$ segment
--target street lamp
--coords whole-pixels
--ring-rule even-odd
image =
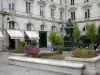
[[[7,14],[9,17],[9,15],[6,11],[2,11],[2,33],[4,36],[4,18]],[[2,47],[4,50],[4,40],[2,40]],[[7,21],[10,20],[8,16]]]

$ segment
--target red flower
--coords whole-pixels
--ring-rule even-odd
[[[37,48],[27,48],[29,49],[25,50],[25,52],[33,56],[39,55],[37,54],[41,51]]]

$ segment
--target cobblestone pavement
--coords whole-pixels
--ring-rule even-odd
[[[21,66],[9,65],[8,62],[9,53],[7,52],[0,52],[0,75],[2,75],[30,75],[26,73],[28,71],[29,71],[30,68],[22,67]],[[50,49],[44,48],[40,48],[41,53],[42,52],[46,52],[50,51]],[[21,71],[22,72],[27,74],[21,74],[23,73],[20,74]]]

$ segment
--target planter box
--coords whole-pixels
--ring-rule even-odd
[[[15,56],[24,56],[28,54],[23,53],[11,53],[8,55]]]
[[[84,75],[100,75],[100,56],[96,56],[98,57],[90,58],[77,58],[71,57],[67,57],[64,59],[68,62],[75,63],[80,63],[85,65],[85,67],[83,71]]]
[[[28,74],[33,75],[82,75],[83,70],[84,66],[83,64],[78,64],[80,63],[76,64],[78,63],[69,63],[65,61],[55,60],[44,59],[36,58],[27,57],[17,56],[10,56],[9,59],[9,64],[11,64],[21,66],[28,67],[31,69],[27,72],[30,72],[24,75],[30,75]],[[16,75],[18,75],[17,73]]]

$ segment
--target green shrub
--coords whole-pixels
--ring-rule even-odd
[[[86,25],[86,36],[91,42],[93,45],[95,43],[97,36],[97,32],[96,23],[94,22],[88,22]]]
[[[88,58],[95,57],[94,52],[88,49],[77,49],[72,52],[73,57],[84,58]]]
[[[25,53],[24,50],[16,49],[18,50],[13,50],[12,53]]]
[[[50,31],[49,34],[48,38],[52,45],[59,45],[63,43],[63,38],[61,34],[57,32],[53,31]]]

